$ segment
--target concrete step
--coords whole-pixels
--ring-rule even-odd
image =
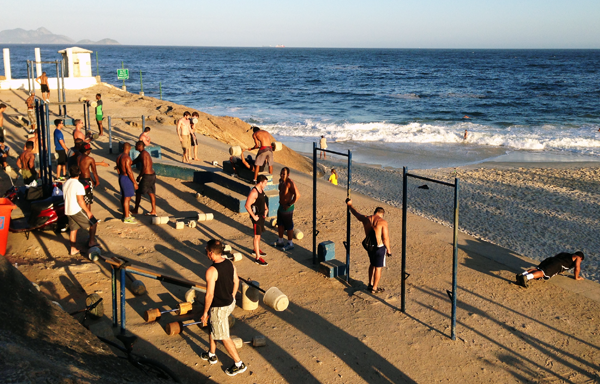
[[[211,174],[212,178],[211,181],[218,184],[229,188],[234,191],[242,194],[246,196],[250,193],[251,189],[255,186],[252,183],[232,175],[227,174],[223,172],[216,172]],[[265,192],[273,191],[277,191],[277,186],[269,182],[265,188]]]
[[[234,191],[227,187],[213,182],[203,184],[201,193],[206,196],[216,201],[235,212],[240,213],[247,213],[245,206],[247,195]],[[269,208],[269,217],[275,216],[278,207],[279,199],[277,191],[266,192],[267,198],[267,205]]]

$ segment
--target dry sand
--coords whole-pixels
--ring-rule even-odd
[[[599,383],[600,343],[600,291],[596,283],[559,276],[547,282],[535,282],[527,290],[513,284],[514,274],[535,262],[512,251],[461,233],[459,239],[457,341],[450,340],[450,304],[446,292],[451,286],[452,229],[411,214],[408,223],[408,260],[407,313],[400,312],[400,257],[401,210],[385,203],[394,253],[383,273],[384,295],[374,296],[365,292],[368,261],[360,245],[363,236],[361,224],[352,220],[350,283],[321,276],[312,263],[310,228],[312,221],[312,177],[293,171],[292,176],[303,193],[295,214],[296,225],[308,235],[286,254],[266,244],[276,240],[276,233],[269,229],[263,238],[269,267],[260,267],[251,262],[252,237],[247,215],[239,215],[206,198],[194,198],[202,186],[160,176],[157,182],[158,212],[173,215],[198,211],[215,213],[215,221],[200,224],[196,229],[175,230],[172,226],[151,226],[149,218],[139,216],[140,226],[124,225],[120,220],[117,178],[112,167],[98,169],[102,182],[92,211],[103,220],[97,234],[108,256],[125,256],[140,265],[201,282],[209,264],[201,249],[209,238],[220,238],[244,254],[244,260],[236,264],[240,276],[260,281],[262,287],[277,286],[290,297],[290,308],[278,313],[262,305],[251,313],[236,307],[237,322],[231,333],[247,340],[260,333],[268,338],[267,348],[243,347],[239,354],[249,367],[248,372],[231,379],[222,371],[233,362],[219,345],[219,364],[210,365],[199,358],[199,353],[207,348],[208,336],[201,328],[191,327],[178,336],[168,337],[162,328],[177,317],[166,315],[157,323],[144,324],[142,314],[151,307],[172,308],[183,299],[184,289],[144,278],[149,294],[140,298],[127,293],[127,329],[142,338],[138,350],[171,366],[185,382],[294,383],[509,383],[513,382],[566,383]],[[81,308],[86,294],[97,292],[105,299],[107,316],[111,316],[110,274],[105,265],[95,269],[87,259],[67,256],[68,236],[49,232],[36,232],[27,240],[22,234],[10,234],[7,259],[28,278],[40,285],[44,294],[62,304],[67,311]],[[346,214],[344,189],[320,180],[318,187],[318,241],[332,240],[336,243],[338,260],[346,259],[344,249]],[[106,114],[123,116],[150,115],[166,102],[129,94],[100,85],[84,92],[71,92],[70,98],[102,92]],[[168,158],[179,159],[179,149],[173,126],[157,121],[150,122],[153,137]],[[398,200],[399,192],[382,185],[379,173],[368,169],[369,176],[357,177],[356,186],[391,204]],[[201,145],[202,167],[210,168],[209,162],[227,159],[226,145],[204,136]],[[357,209],[366,214],[381,202],[356,192],[353,197]],[[106,137],[94,143],[93,157],[113,163],[117,154],[108,155]],[[0,99],[24,113],[23,93],[1,92]],[[133,140],[142,130],[120,122],[114,130],[119,137]],[[9,122],[7,126],[12,143],[23,143],[25,131]],[[94,382],[73,369],[72,377],[82,382]],[[302,163],[290,154],[287,164],[298,169]],[[11,353],[0,344],[0,358]],[[484,186],[482,193],[502,193]],[[529,225],[518,232],[533,232]],[[149,204],[144,198],[142,208],[147,211]],[[2,186],[9,185],[3,175]],[[467,224],[469,215],[463,212]]]

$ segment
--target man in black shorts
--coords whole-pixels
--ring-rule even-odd
[[[279,239],[274,245],[282,247],[284,251],[288,251],[294,249],[293,238],[294,223],[293,222],[294,205],[300,197],[300,194],[296,185],[289,177],[290,171],[288,167],[285,167],[281,169],[278,190],[279,188],[279,207],[277,213],[277,222]],[[284,231],[287,231],[288,237],[288,243],[285,245],[284,238]]]
[[[248,196],[245,207],[250,216],[253,226],[253,232],[254,236],[253,243],[255,262],[256,263],[262,266],[267,266],[268,264],[263,257],[267,254],[260,249],[260,242],[262,233],[264,230],[264,225],[265,219],[268,213],[268,207],[264,190],[268,182],[266,175],[258,175],[255,187],[253,188]]]
[[[66,171],[66,166],[67,160],[66,151],[67,147],[62,130],[64,126],[63,120],[59,119],[55,119],[54,121],[56,128],[54,132],[54,143],[56,152],[58,157],[57,160],[57,168],[56,173],[58,181],[65,181]]]
[[[142,195],[145,194],[149,195],[151,202],[151,211],[144,214],[147,216],[157,216],[156,207],[156,196],[155,198],[156,189],[155,185],[156,181],[156,175],[153,169],[153,163],[150,154],[145,149],[145,144],[141,141],[136,142],[136,150],[140,152],[137,158],[132,162],[132,166],[138,163],[142,163],[142,169],[136,180],[139,185],[136,191],[136,197],[135,206],[131,213],[135,215],[138,214],[138,210],[140,205]]]
[[[542,278],[547,280],[554,276],[570,269],[574,268],[574,276],[575,280],[583,280],[584,278],[580,276],[581,266],[581,262],[585,259],[584,254],[580,251],[572,253],[563,252],[542,261],[537,268],[532,268],[525,272],[516,275],[516,282],[527,289],[529,280]]]

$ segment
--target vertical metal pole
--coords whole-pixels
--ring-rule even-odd
[[[125,81],[123,78],[123,90],[125,87]],[[122,69],[124,69],[124,63],[122,60]]]
[[[44,131],[42,125],[43,120],[41,116],[40,105],[39,99],[35,98],[35,111],[38,136],[38,155],[40,166],[40,171],[39,175],[43,182],[45,178],[45,163],[44,148],[44,144],[45,138],[43,133]]]
[[[316,200],[317,184],[317,149],[316,142],[313,142],[313,244],[312,248],[313,258],[313,264],[317,264],[316,244],[317,238],[317,227],[316,229],[317,221],[317,207],[316,203],[317,199]]]
[[[83,104],[83,110],[84,124],[84,128],[87,133],[87,119],[86,108],[87,104],[85,101]]]
[[[31,90],[30,75],[30,63],[28,59],[27,62],[27,76],[28,84],[29,94],[31,94]]]
[[[407,231],[406,227],[407,223],[407,172],[408,174],[407,167],[403,167],[403,191],[402,218],[402,249],[401,272],[401,312],[406,313],[406,286],[405,288],[406,280],[406,235]]]
[[[160,96],[160,100],[162,100],[162,86],[160,81],[159,84],[159,88]]]
[[[52,183],[52,153],[51,149],[52,145],[50,137],[51,137],[50,121],[49,116],[49,104],[44,105],[45,109],[46,131],[46,138],[47,146],[46,148],[47,152],[46,157],[47,155],[47,176],[48,180],[47,181],[50,186]]]
[[[57,95],[58,101],[60,104],[61,100],[60,83],[60,76],[59,72],[58,61],[55,61],[56,70],[57,90]],[[62,107],[59,103],[59,110],[58,115],[61,115],[62,113]]]
[[[142,115],[142,131],[144,131],[145,127],[145,115]]]
[[[120,304],[121,308],[121,325],[120,329],[122,335],[125,333],[126,326],[126,322],[125,303],[126,287],[125,283],[126,273],[125,268],[121,268],[120,271],[120,288],[121,300]]]
[[[65,71],[65,63],[63,59],[61,62],[61,76],[62,88],[63,98],[62,96],[63,102],[66,102],[66,98],[65,81],[64,77]],[[63,110],[64,114],[63,117],[66,118],[67,114],[67,106],[65,105],[63,106]]]
[[[86,132],[92,131],[91,130],[91,124],[89,110],[89,105],[87,101],[85,104],[84,110],[85,108],[87,119],[87,123]]]
[[[118,326],[118,322],[117,301],[117,293],[116,272],[114,266],[111,266],[111,271],[112,293],[112,311],[113,325],[114,327]]]
[[[112,117],[108,116],[108,124],[109,142],[109,153],[111,154],[113,153],[112,146],[112,133],[111,118]]]
[[[349,282],[350,268],[350,250],[351,244],[350,246],[351,236],[351,212],[348,206],[347,208],[347,226],[346,249],[346,281]],[[352,171],[352,152],[348,149],[348,169],[347,192],[347,198],[350,198]]]
[[[451,336],[451,340],[456,340],[456,318],[457,296],[457,278],[458,256],[458,234],[459,212],[459,182],[458,178],[455,178],[454,210],[454,225],[453,248],[453,260],[452,283],[452,313]]]

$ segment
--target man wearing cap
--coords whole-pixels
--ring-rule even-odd
[[[84,201],[90,211],[91,211],[91,205],[93,202],[93,189],[99,186],[100,182],[96,167],[95,159],[90,156],[91,152],[91,145],[88,143],[84,143],[81,147],[81,155],[78,159],[78,165],[80,172],[79,180],[84,187],[85,191]]]
[[[574,253],[563,252],[542,261],[536,268],[532,268],[520,274],[515,275],[517,283],[527,289],[530,280],[543,278],[545,281],[556,275],[574,268],[574,280],[585,280],[581,275],[580,277],[581,263],[585,257],[582,251],[578,251]]]
[[[156,181],[156,175],[153,169],[153,163],[150,154],[145,149],[145,144],[141,141],[136,142],[136,150],[140,152],[137,158],[131,163],[133,164],[142,163],[142,169],[139,175],[136,179],[139,185],[136,191],[136,199],[134,209],[132,210],[132,214],[138,214],[138,210],[140,205],[142,194],[148,194],[151,202],[151,211],[144,214],[147,216],[156,216],[156,196],[155,198],[156,189],[155,185]]]

